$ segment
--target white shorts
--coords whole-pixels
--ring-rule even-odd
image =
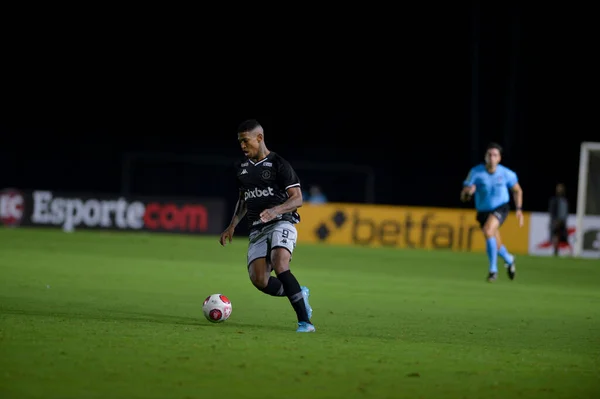
[[[257,229],[251,232],[249,236],[249,243],[247,257],[247,265],[249,266],[255,259],[262,258],[267,258],[267,261],[270,262],[270,253],[273,248],[286,248],[292,255],[296,245],[297,235],[297,231],[294,225],[287,221],[278,221],[266,226],[261,229]]]

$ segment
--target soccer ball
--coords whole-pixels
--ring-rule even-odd
[[[229,318],[231,314],[232,310],[231,302],[225,295],[221,294],[213,294],[206,298],[203,304],[203,313],[207,320],[214,323],[218,323],[223,322]]]

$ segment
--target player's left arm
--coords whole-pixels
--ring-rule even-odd
[[[518,219],[520,227],[524,225],[524,219],[522,210],[523,202],[523,191],[518,181],[518,179],[515,173],[511,171],[507,171],[507,184],[512,192],[515,205],[516,209],[516,215]]]
[[[296,186],[286,189],[289,198],[282,204],[274,207],[272,209],[277,215],[286,213],[291,212],[296,210],[302,206],[303,202],[302,192],[300,186]]]
[[[261,220],[265,223],[273,219],[282,214],[295,211],[302,206],[303,200],[301,188],[299,179],[292,167],[287,161],[282,161],[279,166],[277,172],[278,185],[285,188],[288,197],[285,202],[274,207],[264,210],[260,215]]]
[[[278,216],[282,214],[294,211],[301,207],[303,202],[302,198],[302,194],[300,186],[289,187],[286,191],[289,198],[283,203],[274,207],[265,210],[260,214],[260,218],[263,223],[265,223],[276,218]]]
[[[511,192],[512,191],[516,209],[518,211],[522,211],[523,197],[523,191],[519,183],[515,183],[511,188]]]

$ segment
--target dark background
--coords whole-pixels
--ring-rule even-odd
[[[142,38],[124,28],[122,36],[92,35],[79,42],[69,32],[69,43],[38,37],[25,63],[13,58],[0,131],[0,187],[122,193],[124,162],[128,153],[164,154],[132,163],[129,188],[133,194],[220,196],[235,199],[234,175],[226,167],[240,153],[236,139],[236,126],[246,118],[257,118],[265,128],[267,146],[296,164],[304,185],[320,184],[331,201],[365,202],[364,176],[343,165],[366,165],[375,172],[374,203],[450,207],[473,206],[459,203],[460,186],[470,167],[482,160],[486,143],[496,141],[505,147],[504,164],[517,172],[524,191],[524,209],[545,212],[556,182],[566,182],[568,197],[575,212],[579,151],[581,141],[600,141],[600,134],[584,122],[593,102],[587,98],[594,93],[585,75],[594,51],[585,45],[593,38],[585,9],[503,3],[482,7],[473,1],[458,5],[423,5],[372,15],[349,9],[311,22],[280,18],[267,27],[264,20],[230,20],[217,32],[206,24],[177,24],[158,33],[147,30]]]

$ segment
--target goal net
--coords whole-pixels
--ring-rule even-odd
[[[577,199],[575,242],[574,244],[575,256],[600,258],[600,142],[585,142],[581,144]]]

